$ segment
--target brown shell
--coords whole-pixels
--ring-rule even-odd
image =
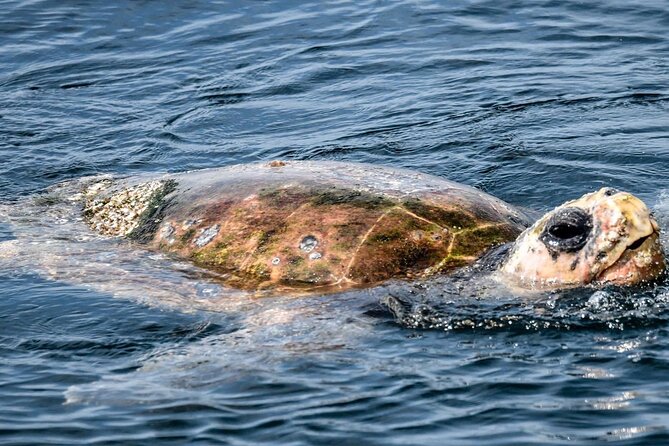
[[[275,162],[208,170],[169,176],[162,180],[168,187],[153,197],[155,201],[130,236],[158,249],[192,261],[200,266],[220,273],[228,285],[244,289],[297,288],[308,291],[371,285],[391,278],[408,279],[440,273],[471,263],[492,246],[514,240],[529,223],[523,214],[505,203],[477,190],[432,176],[406,170],[349,163],[325,162]]]

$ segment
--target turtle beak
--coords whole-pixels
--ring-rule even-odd
[[[654,218],[649,215],[648,220],[651,232],[645,236],[642,231],[635,239],[630,239],[630,242],[620,256],[608,267],[602,270],[595,279],[598,283],[611,283],[621,285],[626,285],[639,283],[657,278],[664,273],[667,267],[665,258],[660,239],[660,230]]]
[[[592,268],[593,281],[603,283],[612,283],[622,285],[631,285],[656,278],[667,268],[660,239],[660,229],[647,206],[639,198],[627,193],[604,188],[593,195],[598,196],[597,205],[592,208],[595,220],[599,222],[601,238],[597,247],[602,250],[610,244],[611,248],[607,249],[605,256],[598,257]]]

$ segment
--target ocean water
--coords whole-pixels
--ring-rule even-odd
[[[669,1],[585,1],[241,1],[237,2],[53,1],[0,2],[0,204],[14,206],[64,181],[97,174],[126,175],[181,171],[274,159],[355,161],[410,168],[474,186],[516,205],[541,211],[606,185],[628,190],[648,202],[666,229],[669,222]],[[222,296],[217,285],[180,264],[128,250],[121,242],[101,242],[91,251],[62,254],[36,236],[26,261],[5,261],[0,269],[0,445],[181,445],[185,444],[274,445],[494,445],[669,444],[669,282],[639,289],[587,289],[547,294],[540,303],[529,304],[516,296],[493,293],[483,300],[468,292],[469,283],[438,280],[420,284],[391,284],[369,290],[307,298]],[[53,232],[71,241],[84,236],[67,216],[25,209],[34,221],[53,220]],[[12,241],[15,229],[0,220],[0,241]],[[5,243],[0,257],[12,258]]]

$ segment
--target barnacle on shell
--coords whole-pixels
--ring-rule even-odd
[[[155,197],[163,191],[166,183],[162,181],[152,181],[132,186],[108,195],[104,193],[112,186],[108,181],[103,184],[97,183],[89,187],[85,193],[85,199],[83,212],[87,222],[93,229],[105,235],[118,236],[126,236],[136,229],[141,220],[143,215],[148,209]]]

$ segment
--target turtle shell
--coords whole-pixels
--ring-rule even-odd
[[[253,164],[170,175],[157,180],[133,179],[91,189],[85,207],[86,220],[98,231],[113,235],[125,235],[158,250],[173,254],[219,274],[228,285],[249,290],[299,288],[305,291],[367,286],[392,278],[409,279],[442,273],[471,263],[491,247],[514,240],[529,224],[527,217],[519,210],[481,191],[436,177],[408,170],[340,162],[275,162],[268,164]]]

